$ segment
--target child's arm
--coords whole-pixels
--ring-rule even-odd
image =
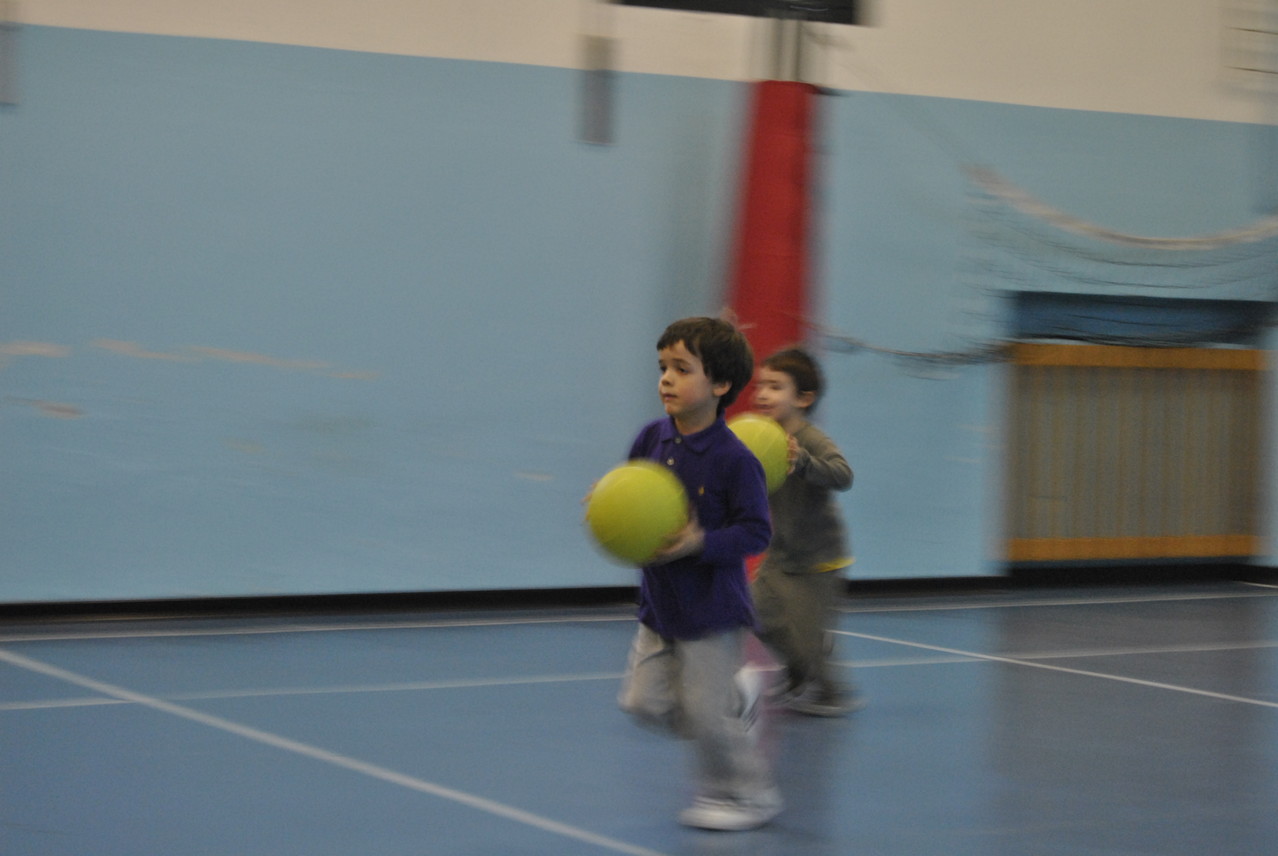
[[[848,462],[834,442],[822,434],[811,432],[805,438],[806,442],[798,445],[798,450],[794,458],[792,472],[804,480],[819,487],[842,491],[849,489],[853,481],[853,472]]]

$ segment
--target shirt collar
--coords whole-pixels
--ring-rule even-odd
[[[673,442],[678,439],[691,451],[699,454],[710,448],[721,436],[721,432],[728,430],[724,419],[721,415],[708,427],[691,435],[681,435],[675,425],[673,417],[666,419],[661,430],[661,440]]]

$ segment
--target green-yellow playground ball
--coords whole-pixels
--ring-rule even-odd
[[[787,433],[777,421],[757,413],[743,413],[728,420],[728,426],[761,462],[765,473],[768,493],[776,491],[785,480],[789,466],[789,442]]]
[[[647,564],[661,547],[688,523],[688,500],[682,484],[672,471],[651,460],[632,460],[609,471],[597,482],[586,504],[585,521],[594,540],[603,551],[624,565],[639,566]]]

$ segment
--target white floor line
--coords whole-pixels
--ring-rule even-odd
[[[34,700],[23,702],[14,702],[0,703],[0,712],[5,712],[29,710],[47,710],[90,707],[127,704],[128,702],[115,698],[87,697],[85,698],[71,698],[51,700]]]
[[[1138,646],[1125,648],[1083,649],[1040,652],[1015,652],[1004,655],[1017,660],[1034,660],[1148,655],[1242,651],[1278,648],[1278,641],[1267,640],[1254,642],[1206,643],[1160,646]]]
[[[854,669],[877,668],[887,668],[926,665],[935,665],[980,662],[974,658],[965,656],[937,656],[925,657],[918,657],[885,658],[873,660],[837,660],[832,663],[837,666]]]
[[[373,621],[357,623],[307,624],[286,624],[249,627],[122,630],[116,631],[52,633],[0,634],[0,644],[28,642],[127,639],[214,637],[336,632],[473,627],[512,626],[551,624],[634,622],[636,617],[632,614],[621,616],[580,616],[491,619],[428,619],[413,621]],[[238,621],[243,619],[230,618],[217,620]]]
[[[453,680],[317,687],[269,688],[184,693],[165,696],[169,700],[201,700],[242,698],[268,696],[286,696],[426,691],[432,690],[525,685],[613,680],[620,681],[625,675],[620,672],[610,672],[520,677],[461,679]]]
[[[1278,648],[1278,641],[1172,645],[1168,646],[1143,646],[1120,648],[1081,649],[1031,652],[1011,652],[1000,655],[1011,660],[1023,660],[1034,661],[1056,659],[1081,659],[1105,657],[1245,651]],[[909,657],[892,658],[888,657],[862,661],[855,660],[838,663],[851,668],[864,667],[922,665],[971,661],[973,656],[957,656]],[[859,635],[846,631],[836,631],[837,635]]]
[[[971,602],[959,595],[943,602],[912,604],[872,605],[853,597],[837,611],[848,614],[865,614],[903,612],[947,611],[1068,606],[1085,606],[1115,604],[1177,602],[1184,601],[1268,598],[1278,596],[1278,586],[1272,591],[1246,591],[1152,595],[1094,596],[1066,597],[1030,600],[1025,599],[987,600]],[[973,594],[973,598],[997,596]]]
[[[1120,682],[1135,685],[1178,692],[1234,702],[1273,708],[1278,708],[1278,702],[1274,702],[1207,691],[1185,686],[1145,680],[1105,673],[1046,664],[1024,659],[978,653],[898,639],[848,631],[834,631],[839,635],[853,637],[981,660]]]
[[[1278,648],[1278,640],[1256,642],[1203,644],[1096,649],[1083,649],[1037,652],[1014,652],[1001,655],[1011,660],[1037,661],[1055,659],[1081,659],[1106,657],[1241,651]],[[870,660],[834,660],[835,665],[852,669],[945,664],[980,661],[975,657],[968,655],[937,655],[909,657],[887,657]],[[840,635],[857,635],[844,631],[832,631]]]
[[[167,694],[162,698],[167,701],[190,701],[243,698],[429,691],[483,687],[621,680],[625,674],[620,672],[464,679],[441,681],[402,682],[304,687],[271,687]],[[1009,653],[1000,656],[1002,660],[1010,662],[1131,656],[1239,651],[1278,648],[1278,641],[1181,645]],[[849,669],[887,668],[979,662],[991,659],[989,655],[958,653],[925,656],[846,660],[835,660],[834,665]],[[127,703],[117,698],[92,697],[18,702],[0,702],[0,711],[35,710],[113,705]],[[871,637],[846,631],[834,631],[839,635]],[[895,640],[897,644],[919,644]]]
[[[666,856],[658,852],[597,834],[500,803],[403,774],[389,769],[202,712],[96,680],[0,648],[0,659],[20,668],[68,682],[119,700],[143,706],[204,725],[265,745],[286,751],[409,789],[441,798],[557,835],[591,844],[610,851],[638,856]]]
[[[167,694],[161,698],[165,701],[191,701],[244,698],[429,691],[482,687],[599,681],[603,680],[620,681],[625,675],[620,672],[609,672],[506,678],[391,683],[367,685],[343,685],[308,687],[282,687],[193,692]],[[74,699],[40,700],[21,702],[0,702],[0,711],[51,709],[94,706],[127,703],[116,698],[106,699],[95,697]]]

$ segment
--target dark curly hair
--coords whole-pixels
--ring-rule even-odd
[[[752,377],[754,368],[753,352],[743,333],[727,321],[708,317],[693,317],[679,320],[668,326],[656,344],[658,351],[682,342],[689,352],[700,359],[707,375],[713,383],[729,382],[731,388],[718,400],[718,411],[720,415],[733,403]]]

